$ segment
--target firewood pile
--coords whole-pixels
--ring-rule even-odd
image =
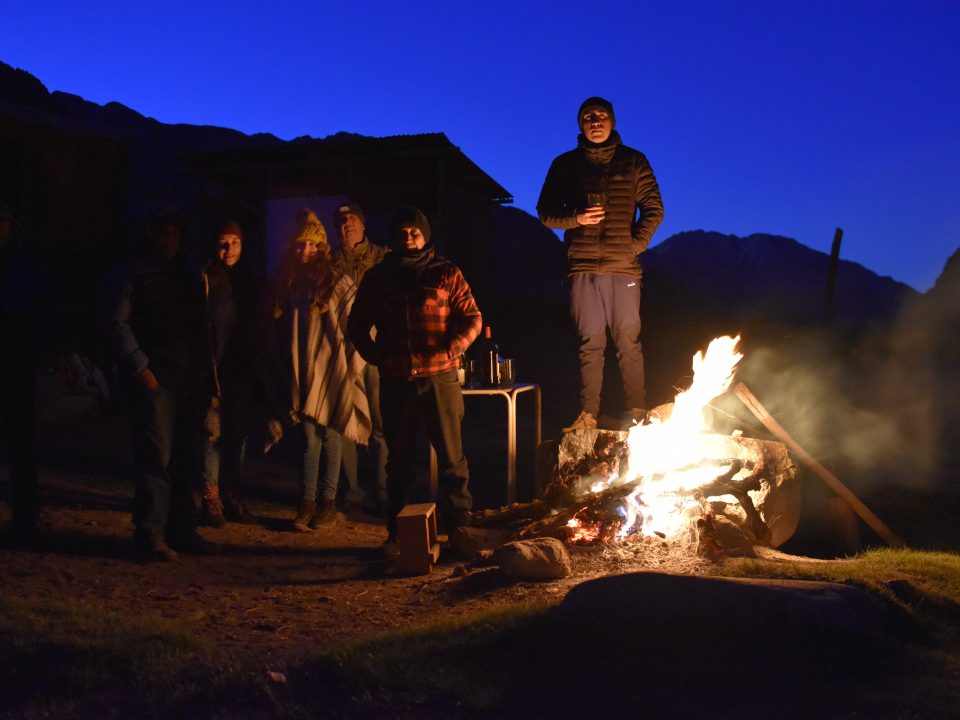
[[[783,443],[744,437],[708,434],[698,437],[698,448],[708,447],[706,455],[690,458],[690,465],[672,472],[707,471],[708,480],[691,489],[657,492],[664,476],[628,477],[628,431],[593,430],[567,432],[560,441],[551,479],[541,499],[477,513],[472,520],[472,539],[480,546],[485,535],[493,543],[553,536],[569,545],[616,544],[657,541],[684,544],[701,557],[714,558],[726,555],[751,556],[755,546],[778,547],[795,532],[799,516],[801,494],[796,465]],[[675,530],[669,534],[645,525],[652,520],[641,513],[634,517],[624,510],[629,498],[639,496],[647,503],[655,502],[673,516]],[[651,501],[647,496],[650,492],[657,496]]]

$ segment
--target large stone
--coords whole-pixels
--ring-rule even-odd
[[[503,573],[511,577],[542,579],[550,579],[564,577],[572,573],[572,565],[569,553],[563,543],[555,538],[545,537],[531,540],[525,540],[509,543],[495,552],[493,558]]]
[[[858,588],[831,582],[772,579],[752,579],[679,575],[651,572],[642,572],[601,578],[580,584],[570,590],[558,608],[561,621],[584,625],[608,625],[643,636],[695,629],[699,632],[724,637],[734,628],[740,636],[763,637],[770,641],[779,636],[815,634],[837,638],[868,638],[882,633],[886,617],[885,607],[880,600]]]

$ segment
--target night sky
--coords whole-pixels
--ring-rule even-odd
[[[247,2],[77,2],[18,3],[4,8],[0,60],[33,73],[51,90],[71,92],[98,103],[117,101],[164,122],[218,125],[290,139],[304,134],[320,138],[343,130],[371,136],[441,131],[513,195],[517,206],[532,213],[550,160],[575,144],[577,106],[594,93],[613,101],[623,141],[647,154],[660,182],[667,215],[653,243],[685,230],[702,229],[744,235],[759,232],[784,235],[828,253],[835,226],[844,227],[843,257],[926,291],[960,243],[960,8],[958,0],[725,0],[597,3],[577,2]]]

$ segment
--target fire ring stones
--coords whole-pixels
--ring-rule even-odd
[[[494,553],[493,560],[499,565],[501,572],[510,577],[520,578],[551,579],[564,577],[572,573],[572,564],[570,556],[565,546],[560,540],[550,537],[544,537],[531,540],[525,540],[508,543]]]

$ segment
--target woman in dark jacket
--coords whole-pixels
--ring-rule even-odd
[[[238,222],[230,221],[223,225],[217,235],[213,257],[201,274],[205,304],[206,327],[210,357],[210,399],[203,431],[202,496],[202,523],[219,528],[229,521],[252,524],[256,519],[239,497],[240,479],[245,452],[252,404],[254,341],[254,318],[261,295],[261,284],[242,263],[243,231]]]

